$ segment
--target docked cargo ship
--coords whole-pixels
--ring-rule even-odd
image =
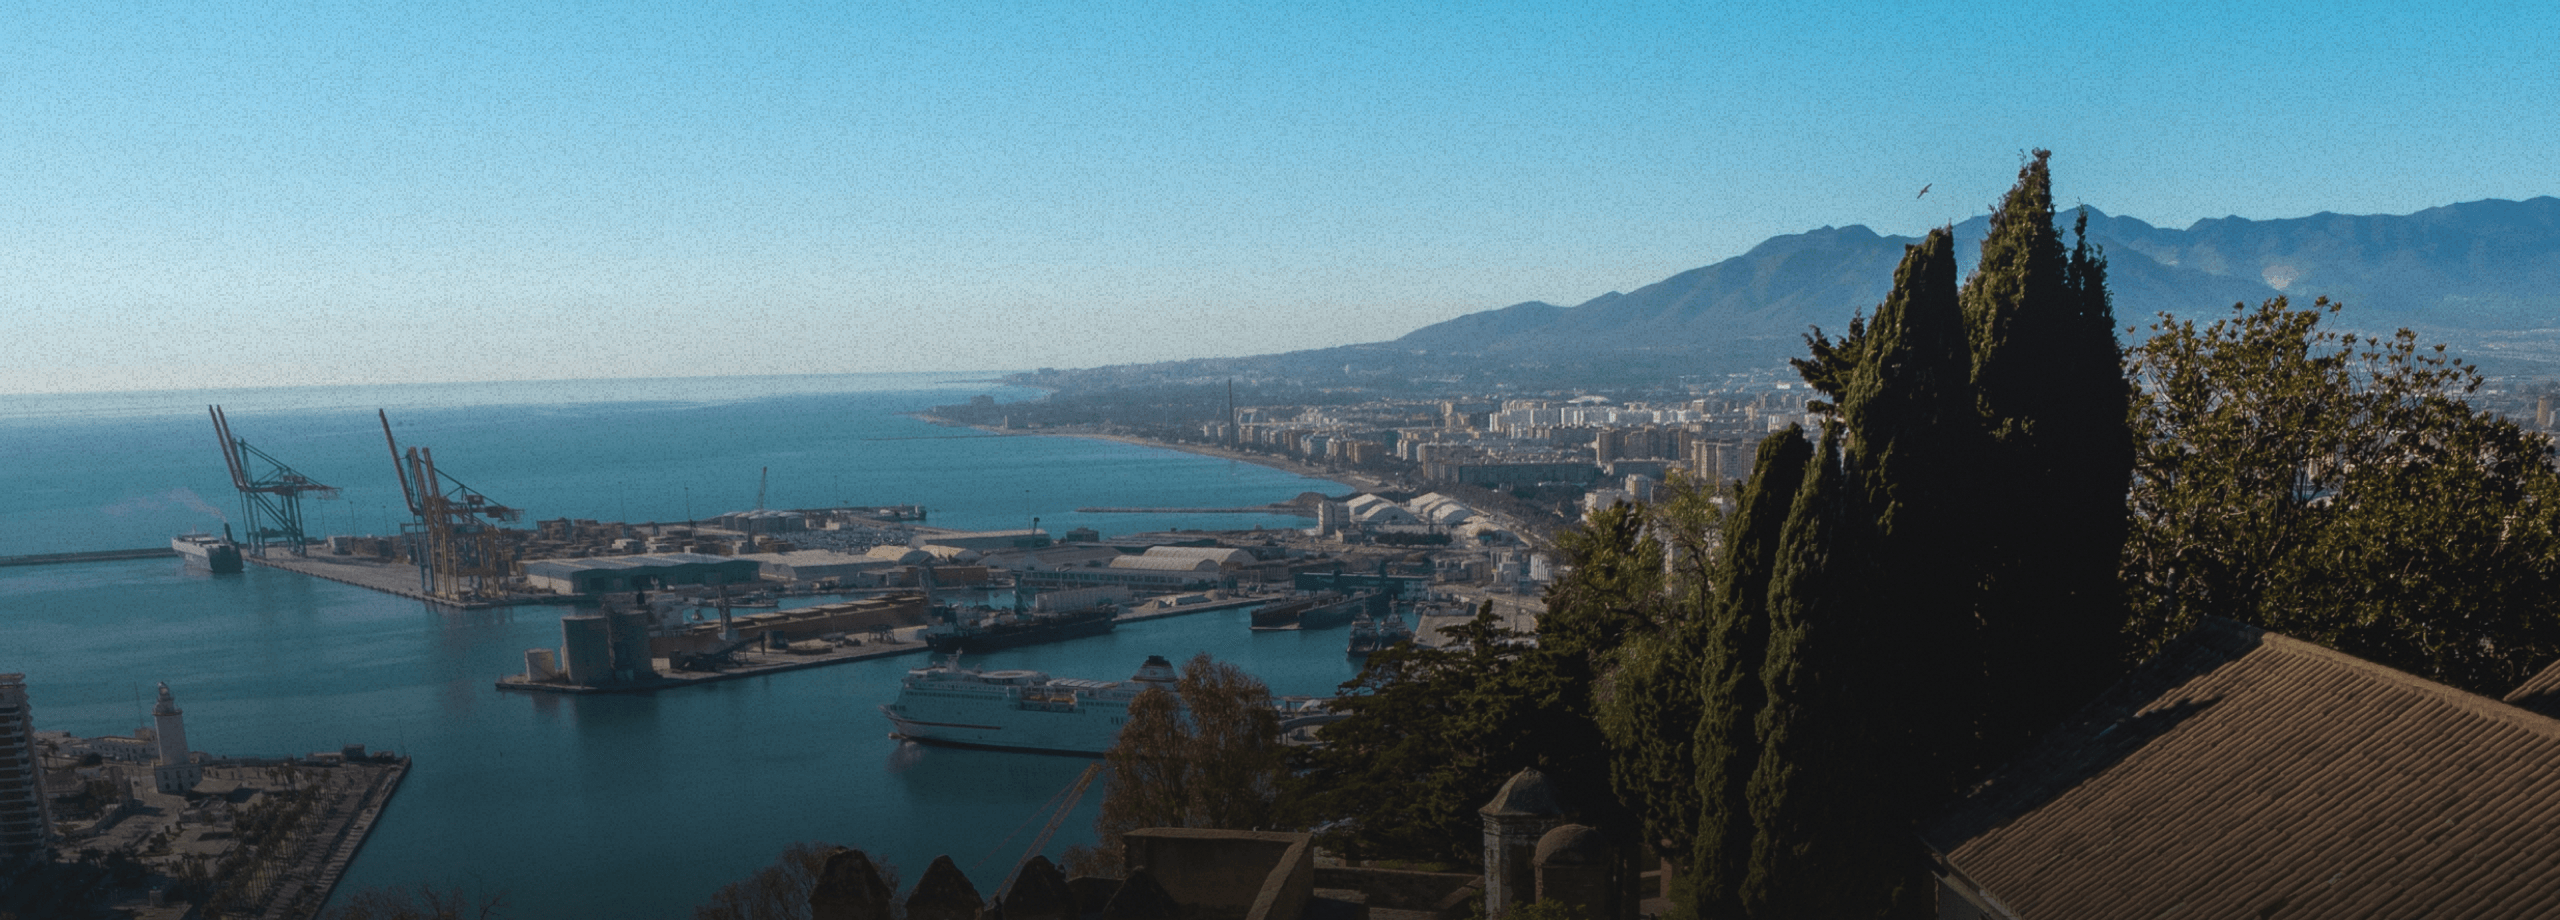
[[[171,545],[186,561],[188,565],[206,569],[215,573],[238,573],[244,571],[244,561],[238,546],[229,538],[227,525],[226,534],[218,537],[207,533],[184,534],[173,538]]]
[[[934,652],[983,651],[1107,633],[1117,625],[1118,603],[1104,596],[1059,605],[1033,604],[1026,599],[1007,611],[980,605],[935,605],[930,608],[930,622],[921,635]]]
[[[1251,630],[1263,631],[1330,628],[1348,623],[1357,615],[1384,602],[1384,596],[1375,591],[1363,591],[1349,595],[1328,591],[1276,601],[1254,611],[1251,615]]]
[[[1098,756],[1108,751],[1128,716],[1128,704],[1150,686],[1173,692],[1177,679],[1173,666],[1162,656],[1149,656],[1131,679],[1116,682],[1050,677],[1042,672],[1026,670],[985,671],[960,667],[955,656],[948,661],[908,671],[896,701],[880,707],[900,739],[950,746]]]

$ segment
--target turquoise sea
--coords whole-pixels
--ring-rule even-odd
[[[38,727],[91,735],[131,732],[153,683],[168,681],[186,710],[191,746],[218,754],[275,755],[363,744],[413,755],[416,767],[339,890],[430,881],[505,893],[512,918],[674,918],[803,839],[862,846],[916,879],[935,855],[949,854],[984,885],[1001,877],[1039,829],[1033,816],[1089,762],[1066,757],[920,748],[891,741],[876,710],[919,656],[855,663],[649,695],[567,698],[499,693],[494,678],[521,669],[524,649],[558,645],[557,607],[460,612],[266,568],[220,577],[155,560],[0,568],[0,672],[25,671]],[[903,414],[983,393],[1007,400],[1038,397],[974,375],[752,377],[0,397],[0,555],[143,547],[240,517],[203,406],[221,403],[235,434],[313,479],[342,487],[341,501],[305,503],[314,533],[382,533],[397,525],[398,491],[374,409],[387,409],[403,445],[431,446],[442,469],[528,516],[675,521],[753,507],[760,469],[770,468],[767,507],[923,503],[938,527],[1092,526],[1107,534],[1176,528],[1303,526],[1291,517],[1077,515],[1077,506],[1242,506],[1340,486],[1248,464],[1090,439],[992,436],[931,425]],[[1118,680],[1151,653],[1181,660],[1201,650],[1242,665],[1285,694],[1324,694],[1352,675],[1340,631],[1252,635],[1240,610],[1129,624],[1106,636],[988,654],[972,663]],[[1045,851],[1087,841],[1098,793],[1089,796]]]

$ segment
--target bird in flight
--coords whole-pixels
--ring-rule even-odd
[[[1924,184],[1924,186],[1915,197],[1915,199],[1925,196],[1934,183],[1930,183],[1928,184]]]

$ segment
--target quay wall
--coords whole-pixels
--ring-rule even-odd
[[[164,547],[43,554],[0,556],[0,567],[108,561],[155,558],[173,558],[179,555],[174,548]]]

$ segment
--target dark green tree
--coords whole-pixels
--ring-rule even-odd
[[[1464,865],[1481,859],[1481,821],[1476,812],[1510,776],[1525,768],[1538,767],[1564,789],[1583,791],[1568,803],[1582,821],[1632,844],[1638,832],[1633,810],[1609,794],[1612,749],[1594,717],[1594,687],[1616,643],[1639,627],[1632,621],[1642,602],[1615,603],[1616,594],[1578,585],[1580,578],[1613,582],[1629,592],[1659,591],[1661,564],[1659,546],[1642,537],[1633,508],[1604,511],[1584,534],[1564,540],[1576,565],[1551,598],[1533,645],[1502,625],[1487,602],[1471,622],[1443,631],[1443,649],[1403,645],[1370,657],[1360,677],[1346,684],[1337,708],[1349,717],[1325,727],[1326,747],[1300,753],[1284,800],[1294,804],[1288,823],[1327,828],[1326,846],[1352,858],[1395,858]]]
[[[1975,759],[1973,711],[1981,690],[1975,549],[1981,541],[1974,510],[1982,486],[1972,479],[1985,442],[1974,409],[1970,346],[1958,297],[1952,233],[1941,228],[1905,252],[1891,293],[1867,325],[1840,401],[1850,521],[1873,575],[1845,588],[1864,595],[1845,600],[1867,609],[1873,639],[1894,652],[1872,658],[1878,685],[1899,688],[1872,699],[1882,725],[1873,738],[1884,758],[1902,766],[1877,782],[1897,782],[1911,818],[1954,794],[1966,766]]]
[[[1701,806],[1697,792],[1695,745],[1692,733],[1665,728],[1697,723],[1703,690],[1698,679],[1714,586],[1720,579],[1721,497],[1713,484],[1674,471],[1640,512],[1650,541],[1659,545],[1661,568],[1653,606],[1644,612],[1645,625],[1629,634],[1605,660],[1594,713],[1611,749],[1611,784],[1618,798],[1637,812],[1641,838],[1658,853],[1685,863]]]
[[[1894,689],[1874,680],[1873,618],[1854,588],[1868,573],[1842,461],[1841,434],[1831,426],[1817,447],[1780,535],[1769,595],[1770,639],[1761,674],[1768,700],[1757,721],[1761,754],[1747,789],[1756,837],[1739,896],[1746,915],[1760,918],[1881,916],[1892,904],[1897,877],[1889,870],[1896,803],[1878,788],[1876,695]]]
[[[2105,260],[2085,239],[2085,214],[2078,244],[2066,250],[2056,229],[2046,151],[2037,150],[1993,215],[1977,267],[1960,294],[1969,332],[1974,397],[1988,443],[1970,469],[1980,583],[1984,692],[1978,695],[1985,747],[1977,768],[1998,761],[2104,688],[2123,670],[2121,590],[2116,579],[2126,529],[2124,499],[2132,463],[2132,438],[2127,426],[2128,396],[2105,283]]]
[[[1324,727],[1326,746],[1295,752],[1283,797],[1286,824],[1324,829],[1320,835],[1327,848],[1354,859],[1394,858],[1465,866],[1481,859],[1481,823],[1475,812],[1511,774],[1492,758],[1495,741],[1476,734],[1487,719],[1483,709],[1495,696],[1526,696],[1507,682],[1520,635],[1504,627],[1487,602],[1471,621],[1443,632],[1441,648],[1404,643],[1369,656],[1360,675],[1345,683],[1334,706],[1347,717]]]
[[[1761,756],[1756,723],[1768,697],[1760,672],[1767,659],[1770,624],[1767,607],[1779,538],[1812,458],[1813,448],[1800,427],[1792,426],[1761,441],[1752,473],[1725,524],[1720,547],[1722,578],[1715,579],[1703,629],[1697,673],[1700,698],[1696,728],[1690,733],[1695,749],[1694,799],[1698,804],[1688,857],[1687,905],[1678,905],[1706,917],[1740,916],[1740,885],[1748,871],[1755,830],[1749,807],[1749,784]]]
[[[2341,307],[2325,300],[2301,309],[2279,298],[2205,325],[2164,317],[2132,362],[2143,392],[2135,417],[2141,448],[2131,500],[2134,526],[2123,561],[2136,651],[2147,653],[2211,615],[2249,622],[2465,689],[2497,696],[2560,655],[2560,476],[2553,472],[2549,442],[2465,403],[2484,381],[2475,369],[2418,343],[2408,329],[2387,338],[2348,335],[2321,328]]]

